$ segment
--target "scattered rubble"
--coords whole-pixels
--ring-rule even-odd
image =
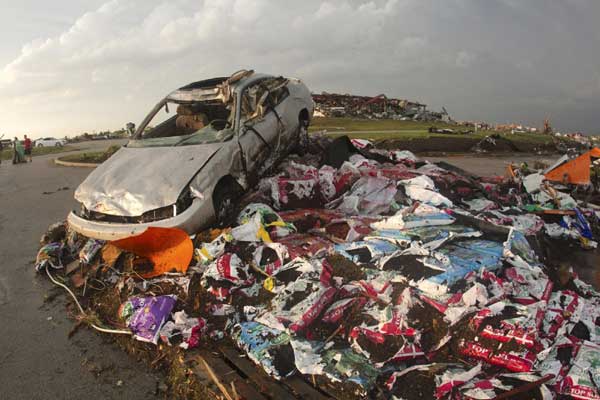
[[[373,119],[390,119],[403,120],[426,121],[435,122],[433,121],[447,122],[452,121],[444,108],[441,113],[427,110],[427,105],[421,103],[403,99],[389,98],[383,94],[374,97],[345,94],[336,94],[324,92],[320,94],[313,94],[312,97],[315,104],[315,117],[355,117]]]
[[[568,267],[556,268],[544,249],[567,242],[588,250],[597,247],[599,207],[591,202],[594,162],[600,153],[598,149],[572,159],[563,159],[543,171],[531,171],[523,166],[510,166],[505,177],[476,177],[447,165],[423,162],[409,152],[377,149],[367,141],[352,141],[352,148],[333,165],[324,163],[329,151],[292,155],[240,201],[232,226],[200,232],[192,239],[177,229],[155,228],[137,236],[109,243],[85,238],[61,224],[54,224],[42,240],[35,267],[55,280],[61,279],[77,301],[84,321],[91,321],[96,328],[130,334],[137,340],[158,344],[163,352],[176,347],[188,353],[230,342],[277,381],[300,374],[338,398],[459,399],[553,399],[562,394],[577,399],[599,399],[600,294]],[[587,168],[587,180],[561,178],[564,169],[571,171],[574,162],[579,172]],[[228,390],[212,375],[221,391]]]

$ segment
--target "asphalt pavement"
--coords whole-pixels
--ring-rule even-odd
[[[86,168],[57,167],[52,161],[55,155],[35,157],[32,163],[13,165],[5,161],[0,164],[0,399],[80,399],[85,398],[108,399],[153,399],[158,384],[164,380],[164,376],[151,370],[123,352],[104,335],[85,328],[78,330],[70,340],[68,334],[75,322],[66,315],[67,298],[43,276],[37,276],[33,267],[40,238],[50,224],[65,219],[69,210],[75,207],[74,190],[91,170]],[[109,141],[91,142],[90,146],[100,149],[109,145]]]

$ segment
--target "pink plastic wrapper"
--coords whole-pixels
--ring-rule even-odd
[[[318,176],[306,176],[298,178],[274,177],[271,182],[271,191],[275,208],[280,209],[290,209],[304,207],[319,207],[321,204]]]
[[[513,289],[511,295],[514,300],[515,301],[521,304],[531,304],[541,300],[547,301],[552,293],[553,283],[545,276],[542,277],[535,275],[529,271],[519,268],[513,267],[505,269],[504,273],[508,281],[511,282]]]
[[[344,219],[337,219],[330,222],[325,228],[327,233],[335,237],[344,241],[351,242],[359,240],[373,231],[369,225],[377,219],[369,218],[346,218]]]
[[[580,305],[579,297],[575,292],[569,291],[562,291],[553,293],[548,303],[548,308],[542,325],[542,329],[547,338],[555,338],[559,330]]]
[[[333,244],[329,241],[320,237],[306,234],[291,234],[278,240],[278,243],[285,245],[288,250],[289,258],[293,260],[298,257],[307,258],[313,258],[324,256],[330,253],[333,249]]]
[[[442,399],[452,392],[454,389],[459,387],[470,381],[481,372],[481,365],[478,365],[467,371],[455,370],[448,370],[441,376],[436,376],[436,382],[437,384],[435,394],[437,399]]]
[[[207,327],[207,322],[204,318],[194,317],[188,317],[185,311],[180,311],[173,314],[173,321],[166,322],[160,331],[160,337],[163,342],[170,344],[172,344],[173,338],[179,336],[182,340],[178,347],[189,349],[197,347],[202,337],[206,333]]]
[[[427,297],[423,295],[419,295],[420,299],[434,308],[438,311],[443,314],[448,309],[447,305],[441,303]],[[461,297],[462,299],[462,294]]]
[[[425,355],[423,351],[417,344],[406,343],[386,362],[399,362],[414,359]]]
[[[343,316],[345,311],[358,304],[359,308],[366,303],[367,300],[361,297],[357,297],[353,298],[346,298],[338,301],[332,304],[325,312],[323,316],[322,321],[328,323],[337,323]]]
[[[236,286],[246,286],[252,284],[255,279],[253,275],[249,274],[248,268],[236,254],[226,253],[221,256],[212,264],[208,267],[204,274],[204,277],[209,278],[219,281],[227,281]]]
[[[405,315],[397,309],[392,310],[392,318],[388,321],[382,323],[379,331],[387,335],[404,336],[414,336],[419,332],[415,329],[410,327],[406,325]]]
[[[353,146],[357,148],[358,149],[365,149],[371,147],[373,147],[373,145],[371,141],[364,139],[358,139],[354,138],[350,140]]]
[[[228,298],[231,293],[230,289],[229,288],[221,287],[210,286],[207,290],[207,292],[213,296],[219,301],[224,301]]]
[[[569,372],[561,383],[561,392],[578,400],[600,400],[600,393],[598,386],[600,379],[600,346],[591,342],[584,341],[579,348],[575,359]]]
[[[512,340],[529,348],[535,347],[538,339],[538,332],[541,326],[545,313],[545,308],[541,307],[537,307],[535,311],[536,312],[535,325],[529,326],[520,326],[519,323],[522,320],[528,322],[526,318],[518,318],[508,319],[500,322],[501,327],[495,328],[489,325],[484,326],[479,334],[483,337],[493,339],[499,342],[506,343]],[[476,329],[480,328],[485,319],[493,314],[491,310],[487,308],[481,310],[472,318],[471,322]]]
[[[383,344],[385,341],[385,335],[382,333],[370,328],[358,326],[352,329],[349,335],[351,338],[356,339],[361,335],[364,335],[367,339],[376,344]]]
[[[302,331],[311,325],[314,321],[321,313],[333,300],[337,292],[337,289],[329,286],[311,307],[302,315],[300,320],[293,323],[288,328],[293,332],[297,333]]]
[[[391,292],[392,287],[390,282],[386,282],[381,289],[377,290],[372,284],[364,280],[358,281],[361,293],[366,296],[372,299],[377,300],[385,300],[384,298],[388,292]]]
[[[360,172],[348,162],[345,162],[338,170],[328,165],[322,166],[318,173],[320,193],[324,201],[328,202],[338,197],[348,190],[352,185],[360,176]]]
[[[459,346],[461,354],[470,357],[487,362],[490,364],[502,367],[514,372],[531,372],[535,358],[535,353],[531,352],[527,352],[522,355],[518,355],[501,351],[494,352],[478,343],[469,341],[462,341]]]
[[[269,243],[258,246],[253,255],[254,261],[257,268],[258,268],[266,274],[270,276],[276,275],[284,264],[285,260],[289,258],[287,248],[283,245],[279,243]],[[275,258],[271,260],[265,261],[265,253],[269,255],[269,258]]]

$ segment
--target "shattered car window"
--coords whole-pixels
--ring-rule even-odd
[[[233,136],[233,130],[224,126],[223,129],[217,129],[215,124],[211,124],[184,138],[178,143],[176,145],[180,146],[184,145],[188,145],[203,144],[224,142],[230,140]]]
[[[247,89],[242,97],[241,108],[241,116],[244,121],[249,121],[264,116],[267,111],[273,108],[289,95],[286,85],[288,80],[282,77],[277,77],[263,80]]]
[[[161,122],[152,128],[146,130],[142,135],[142,139],[147,139],[171,137],[182,137],[196,133],[215,122],[231,121],[232,117],[232,112],[226,105],[219,101],[210,101],[205,102],[189,102],[183,103],[167,102],[164,108],[154,116],[150,123]],[[226,124],[220,123],[216,125],[222,126]]]
[[[137,140],[131,140],[127,146],[131,148],[148,147],[156,147],[179,146],[205,144],[225,142],[231,139],[234,134],[233,130],[218,123],[213,123],[201,129],[200,129],[194,133],[188,135],[152,138]],[[222,129],[218,129],[217,127],[222,127]]]
[[[156,126],[147,128],[140,139],[130,141],[127,147],[156,147],[214,143],[228,141],[231,137],[233,132],[229,129],[232,119],[232,113],[226,105],[220,102],[213,101],[211,102],[189,102],[185,103],[167,102],[163,108],[153,117],[150,123],[159,122]]]

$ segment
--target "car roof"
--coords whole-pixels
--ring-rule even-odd
[[[224,82],[224,81],[228,79],[228,77],[219,77],[215,78],[212,78],[191,83],[184,86],[178,89],[179,90],[186,90],[199,89],[204,88],[213,87]]]
[[[170,93],[166,99],[177,103],[186,103],[200,101],[220,100],[222,98],[222,94],[218,86],[226,81],[230,77],[217,77],[191,83],[180,88]],[[272,76],[270,75],[252,72],[250,75],[246,76],[231,84],[230,85],[234,92],[241,90],[256,81]]]

